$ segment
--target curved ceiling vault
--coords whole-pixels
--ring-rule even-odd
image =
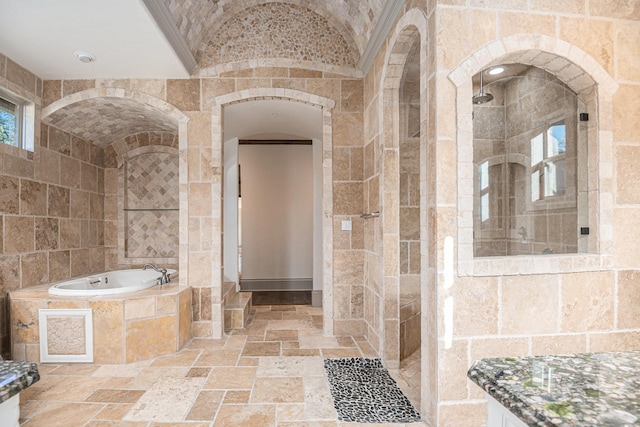
[[[178,132],[178,125],[176,121],[161,111],[150,106],[127,98],[101,97],[82,100],[55,111],[42,119],[43,123],[57,128],[89,141],[103,148],[118,140],[140,132]]]
[[[355,68],[384,5],[384,0],[325,0],[321,1],[295,0],[194,0],[187,2],[180,0],[162,0],[198,63],[200,70],[245,60],[242,56],[251,55],[253,59],[278,58],[319,63],[346,68]],[[276,14],[280,19],[273,19]]]

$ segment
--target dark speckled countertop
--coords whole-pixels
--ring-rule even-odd
[[[0,403],[4,402],[30,386],[40,379],[37,366],[35,363],[19,361],[8,361],[0,360]]]
[[[640,351],[596,353],[557,356],[483,359],[475,362],[468,372],[469,378],[520,419],[529,426],[543,427],[588,426],[640,426]]]

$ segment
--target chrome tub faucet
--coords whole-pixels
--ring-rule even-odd
[[[162,274],[161,278],[159,279],[159,283],[160,285],[165,284],[170,282],[170,275],[165,268],[161,269],[159,269],[153,264],[148,263],[143,266],[142,270],[147,270],[147,268],[150,268]]]

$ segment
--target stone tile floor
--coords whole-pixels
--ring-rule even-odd
[[[322,333],[322,310],[308,306],[261,306],[256,309],[255,316],[245,330],[236,331],[220,340],[194,339],[181,351],[173,355],[124,365],[71,364],[57,365],[39,365],[42,380],[20,394],[21,427],[170,427],[177,426],[200,427],[239,426],[246,427],[355,427],[369,424],[339,422],[334,408],[323,366],[323,358],[348,357],[378,357],[363,337],[324,337]],[[399,370],[389,370],[397,383],[414,405],[419,409],[419,381],[420,355],[416,353],[405,361]],[[406,426],[425,427],[425,423],[413,423]],[[399,427],[403,424],[384,424]]]

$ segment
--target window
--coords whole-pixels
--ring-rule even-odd
[[[10,145],[19,146],[20,138],[19,140],[20,134],[20,110],[19,106],[5,99],[0,98],[0,142]]]
[[[34,108],[33,104],[18,97],[4,91],[0,91],[0,143],[10,145],[15,147],[33,151],[33,134]],[[29,133],[27,129],[33,130]]]
[[[564,120],[547,127],[531,139],[530,143],[531,149],[531,201],[536,201],[551,197],[564,195],[566,188],[566,170],[565,166],[566,142],[566,130]]]

